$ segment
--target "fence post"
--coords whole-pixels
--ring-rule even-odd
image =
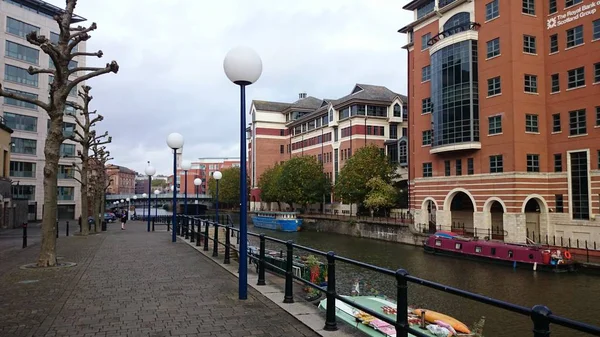
[[[155,223],[156,219],[154,216],[152,219],[152,232],[156,231],[155,230]]]
[[[286,242],[287,251],[286,258],[286,267],[285,288],[285,292],[284,299],[283,303],[294,303],[293,294],[293,241],[290,240]]]
[[[59,222],[57,219],[56,224],[56,238],[59,238]]]
[[[190,242],[193,243],[195,242],[195,219],[192,218],[191,221],[189,221],[191,228],[189,236],[190,236]]]
[[[226,228],[225,248],[225,251],[224,264],[230,264],[230,238],[231,230],[229,225],[227,225]]]
[[[264,234],[260,234],[259,239],[260,237],[259,251],[258,272],[258,280],[257,285],[265,285],[265,249],[265,238]],[[239,234],[238,232],[238,236],[239,238]]]
[[[168,232],[171,231],[170,224],[170,219],[168,219],[166,220],[167,226],[167,230]]]
[[[589,264],[589,251],[588,247],[587,240],[585,240],[585,244],[586,254],[587,261]]]
[[[199,219],[194,219],[194,222],[195,220],[197,226],[196,237],[196,247],[202,246],[201,245],[201,241],[202,237],[201,230],[201,220]]]
[[[66,235],[68,238],[69,234],[69,221],[67,221],[66,224]]]
[[[327,301],[326,312],[326,320],[324,330],[329,331],[337,331],[336,312],[335,302],[336,300],[336,290],[335,267],[335,254],[332,250],[327,253],[327,261],[328,265],[327,272],[327,288],[326,297]]]
[[[579,239],[576,239],[576,247],[579,248]]]
[[[204,246],[203,250],[206,251],[210,250],[209,249],[208,245],[209,235],[209,224],[208,220],[204,220],[204,230],[205,228],[204,237]]]
[[[402,337],[408,337],[408,332],[404,329],[408,328],[408,291],[407,278],[408,272],[403,269],[399,269],[396,271],[397,291],[397,295],[396,302],[398,303],[397,308],[398,311],[396,315],[396,326],[397,336]]]
[[[533,333],[533,337],[546,337],[550,336],[550,322],[547,316],[552,313],[548,307],[541,305],[537,305],[532,308],[531,317],[534,324]]]
[[[27,223],[23,223],[23,239],[22,248],[26,248],[27,246],[27,228],[28,224]]]
[[[218,248],[219,240],[218,242],[219,223],[215,221],[214,226],[213,247],[213,251],[212,255],[213,257],[217,257],[218,255]]]

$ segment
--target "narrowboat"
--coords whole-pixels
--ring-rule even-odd
[[[294,232],[299,231],[302,223],[302,219],[297,219],[297,212],[259,212],[254,213],[251,218],[253,223],[255,227],[279,231],[288,232]]]
[[[519,244],[507,243],[497,240],[480,239],[472,237],[465,237],[452,232],[442,231],[438,231],[423,241],[424,250],[429,253],[443,255],[454,256],[477,260],[507,264],[516,267],[519,265],[536,270],[543,270],[559,272],[571,271],[575,271],[575,264],[569,251],[565,249],[556,248],[534,244]]]

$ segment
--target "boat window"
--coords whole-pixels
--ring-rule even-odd
[[[456,243],[455,245],[455,249],[460,250],[462,248],[462,244],[460,243]]]
[[[491,255],[496,255],[496,248],[491,248]]]
[[[529,257],[532,261],[534,257],[534,255],[533,254],[529,254]]]
[[[477,253],[481,253],[482,249],[482,247],[478,246],[475,247],[475,252]]]
[[[508,252],[508,257],[511,258],[513,257],[513,252],[514,251],[510,250]]]
[[[441,246],[441,240],[435,240],[435,246],[439,246],[437,247]]]

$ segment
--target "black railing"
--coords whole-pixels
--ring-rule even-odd
[[[473,30],[478,30],[481,25],[475,22],[465,22],[467,23],[460,24],[452,27],[434,36],[428,40],[427,44],[430,46],[447,37],[464,31]]]
[[[498,226],[493,226],[489,228],[466,227],[465,223],[458,222],[454,222],[449,226],[443,226],[439,224],[429,223],[431,224],[426,224],[422,223],[416,224],[416,228],[419,233],[426,234],[433,234],[437,231],[450,231],[462,235],[476,237],[486,237],[490,239],[503,240],[506,235],[507,237],[508,232],[502,228]]]
[[[341,301],[373,316],[391,325],[395,326],[398,336],[406,336],[410,333],[416,336],[428,337],[420,331],[411,327],[408,322],[408,282],[420,285],[446,293],[451,294],[525,316],[529,316],[533,323],[533,337],[550,336],[550,323],[600,337],[600,327],[595,326],[552,314],[551,310],[542,304],[530,308],[495,299],[413,276],[403,269],[399,269],[395,271],[337,255],[333,252],[324,252],[313,248],[295,244],[291,241],[286,241],[256,233],[248,232],[249,236],[258,238],[260,243],[258,257],[253,254],[249,254],[249,263],[258,262],[258,278],[257,285],[265,285],[265,270],[268,264],[265,258],[266,254],[265,241],[286,245],[286,252],[285,269],[269,264],[271,268],[285,275],[284,303],[294,303],[293,288],[294,280],[326,294],[327,300],[325,330],[332,331],[337,329],[335,301]],[[397,291],[396,295],[397,313],[395,321],[381,314],[341,296],[336,292],[336,262],[346,263],[395,278]],[[213,242],[213,248],[221,245],[225,247],[224,263],[229,263],[231,251],[239,252],[234,246],[229,243],[229,239],[235,232],[239,244],[239,229],[229,225],[222,225],[205,217],[178,216],[178,221],[181,231],[179,235],[195,235],[196,246],[204,245],[204,251],[208,251],[209,240]],[[327,259],[327,285],[323,286],[315,284],[293,273],[293,255],[296,250],[302,250]],[[225,243],[209,237],[209,227],[213,227],[215,231],[221,228],[226,228]]]

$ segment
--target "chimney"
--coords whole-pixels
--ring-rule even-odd
[[[302,92],[300,93],[299,94],[299,99],[303,99],[307,97],[307,93],[303,92]]]

